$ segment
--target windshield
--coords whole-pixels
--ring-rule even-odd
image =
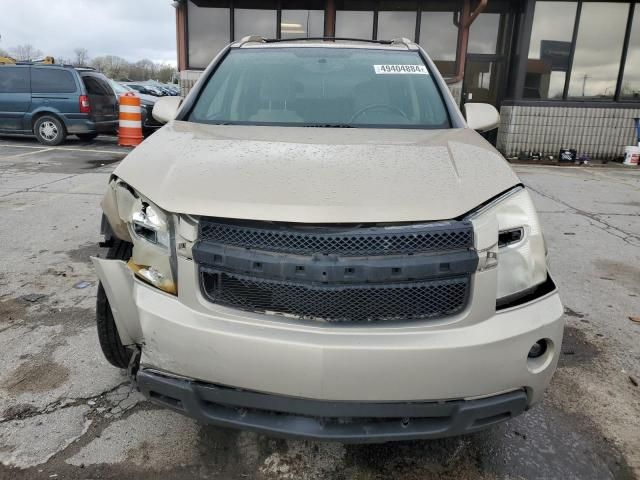
[[[201,123],[302,126],[349,127],[434,128],[450,128],[448,113],[433,78],[417,52],[359,48],[287,47],[268,49],[232,49],[207,82],[189,115],[188,120]]]

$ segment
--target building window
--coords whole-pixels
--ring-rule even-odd
[[[623,79],[620,96],[624,99],[631,100],[640,101],[640,5],[636,3],[634,16],[627,54]]]
[[[220,50],[230,43],[230,17],[229,8],[199,7],[190,1],[187,3],[188,47],[188,60],[189,68],[201,69],[207,66]]]
[[[614,98],[629,9],[629,3],[593,2],[583,2],[569,87],[569,97]]]
[[[350,38],[373,39],[373,11],[358,11],[340,10],[336,12],[335,33],[336,37]]]
[[[415,37],[416,16],[416,12],[402,11],[380,11],[378,14],[378,24],[377,39],[388,40],[405,37],[413,41]]]
[[[258,35],[267,38],[276,38],[277,17],[277,13],[275,9],[262,9],[234,8],[234,33],[235,41],[249,35]]]
[[[456,70],[456,64],[458,33],[458,28],[454,23],[454,12],[430,11],[422,11],[421,16],[419,43],[427,52],[443,75],[454,75]]]
[[[324,10],[282,10],[281,17],[281,38],[322,37],[324,30]]]
[[[377,33],[377,39],[388,40],[405,37],[411,40],[415,40],[415,36],[417,9],[417,4],[415,0],[379,0],[379,5]]]
[[[538,1],[536,3],[527,64],[524,93],[524,98],[549,99],[562,99],[570,60],[571,45],[577,7],[577,2],[564,2]]]
[[[498,53],[498,38],[500,30],[500,25],[501,15],[498,13],[481,13],[472,24],[470,28],[468,46],[468,53],[477,54],[494,54]]]

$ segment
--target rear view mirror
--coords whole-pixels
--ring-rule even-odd
[[[160,123],[167,123],[175,118],[181,102],[183,98],[174,96],[166,96],[164,97],[160,97],[156,102],[153,108],[152,113],[153,117]]]
[[[469,128],[481,132],[485,132],[497,128],[500,122],[500,115],[496,108],[493,105],[481,103],[466,103],[464,106],[467,123]]]

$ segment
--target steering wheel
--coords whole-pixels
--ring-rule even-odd
[[[359,110],[350,118],[349,123],[351,123],[360,116],[370,110],[377,109],[386,109],[393,112],[398,114],[404,118],[405,120],[409,121],[408,117],[402,110],[397,107],[391,105],[385,104],[371,104],[364,107]]]

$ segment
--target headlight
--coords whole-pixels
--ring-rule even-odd
[[[541,226],[534,205],[528,192],[523,187],[509,193],[503,198],[482,211],[480,215],[494,215],[497,220],[499,230],[498,237],[497,269],[497,305],[505,304],[517,297],[524,295],[546,281],[548,272],[546,257],[546,247]]]
[[[142,207],[132,213],[132,220],[131,224],[134,235],[146,240],[151,243],[168,249],[170,246],[169,230],[166,219],[166,215],[161,210],[147,202],[142,202]]]
[[[172,267],[171,231],[169,218],[167,214],[147,200],[139,198],[140,202],[135,202],[129,226],[132,240],[134,245],[131,259],[128,264],[132,271],[139,277],[158,288],[168,293],[176,294],[177,290]]]
[[[129,236],[133,244],[132,256],[128,263],[129,268],[140,278],[152,285],[168,293],[177,294],[177,279],[175,273],[175,253],[172,244],[172,218],[164,211],[120,180],[115,180],[110,183],[110,187],[114,189],[118,216],[126,224]]]

